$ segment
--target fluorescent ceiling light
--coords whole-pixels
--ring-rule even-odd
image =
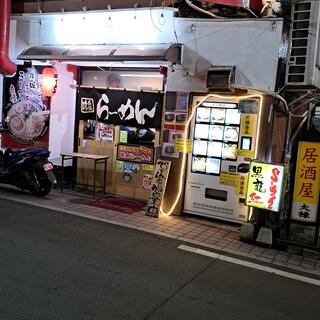
[[[144,77],[153,78],[161,78],[164,76],[160,74],[137,74],[129,73],[127,74],[120,74],[121,77],[142,77],[146,78]]]

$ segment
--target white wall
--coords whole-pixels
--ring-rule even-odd
[[[68,64],[56,63],[55,66],[58,73],[58,82],[56,94],[52,97],[51,104],[50,126],[49,133],[49,149],[51,152],[50,159],[53,163],[58,165],[61,163],[60,156],[62,152],[73,152],[73,144],[75,116],[76,94],[76,89],[70,86],[76,83],[74,79],[74,74],[68,70]]]
[[[159,25],[158,20],[162,9],[153,9],[151,15],[149,9],[138,9],[135,14],[133,10],[117,10],[111,12],[112,25],[108,27],[107,23],[110,12],[98,12],[76,13],[12,16],[17,22],[17,30],[16,55],[20,54],[23,48],[34,45],[85,44],[126,44],[159,43],[182,43],[188,53],[184,57],[182,66],[177,66],[177,72],[168,86],[177,85],[177,89],[182,87],[186,90],[194,90],[195,85],[201,87],[204,79],[199,83],[199,76],[200,60],[205,59],[212,65],[237,66],[237,80],[242,84],[266,90],[274,90],[275,85],[278,57],[281,40],[283,24],[282,19],[202,19],[174,18],[173,9],[164,9],[166,20],[165,25]],[[185,76],[187,70],[195,79]],[[177,82],[178,74],[183,77]],[[137,19],[132,19],[136,13]]]
[[[240,84],[267,90],[274,90],[277,70],[278,52],[280,46],[282,30],[282,19],[218,19],[220,20],[174,18],[172,9],[163,11],[167,21],[163,26],[157,22],[162,9],[153,9],[151,15],[149,9],[142,9],[136,11],[137,19],[133,19],[134,11],[120,10],[112,13],[112,26],[107,26],[106,22],[109,16],[109,12],[87,12],[85,16],[81,13],[46,15],[34,15],[12,16],[12,20],[16,21],[16,39],[10,39],[11,51],[15,51],[14,57],[20,54],[22,50],[33,45],[84,44],[177,43],[182,43],[185,49],[184,54],[183,65],[174,65],[174,72],[169,71],[167,89],[174,91],[205,91],[205,72],[209,65],[234,65],[237,69],[237,77]],[[61,152],[73,150],[76,89],[69,87],[74,81],[71,73],[67,71],[66,65],[56,63],[59,75],[57,93],[52,99],[51,110],[49,145],[51,152],[51,160],[59,157]],[[200,64],[207,59],[209,64]]]

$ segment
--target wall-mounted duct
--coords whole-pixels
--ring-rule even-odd
[[[3,74],[11,75],[15,73],[18,67],[10,60],[8,56],[9,40],[10,25],[11,5],[11,0],[0,0],[0,13],[1,11],[0,18],[0,73]]]

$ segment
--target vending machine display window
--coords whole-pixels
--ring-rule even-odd
[[[196,124],[195,129],[194,138],[207,139],[208,139],[209,126],[206,124]]]
[[[207,155],[211,157],[216,157],[221,158],[222,154],[222,146],[223,146],[222,142],[221,142],[212,141],[208,142],[208,148]]]
[[[223,138],[223,134],[224,126],[220,125],[210,125],[209,134],[209,139],[212,140],[222,140]]]
[[[195,119],[194,135],[193,140],[192,163],[191,168],[192,172],[206,174],[219,175],[221,170],[221,160],[236,161],[240,128],[239,130],[241,116],[237,107],[239,105],[232,103],[205,103],[197,109]]]
[[[192,166],[192,170],[198,172],[203,172],[204,174],[206,167],[206,158],[204,157],[193,157]]]
[[[221,160],[219,159],[211,158],[207,158],[206,167],[206,173],[213,174],[219,174],[220,172],[220,168]]]
[[[211,108],[200,108],[197,110],[196,121],[199,122],[209,122],[210,120],[210,116]]]
[[[237,156],[237,144],[231,143],[224,143],[223,148],[222,154],[222,158],[228,160],[236,160]]]
[[[237,127],[225,126],[224,129],[224,140],[227,141],[238,142],[239,130],[239,128]]]
[[[207,141],[199,140],[195,140],[194,142],[193,149],[193,153],[196,155],[202,155],[206,156],[207,154]]]
[[[227,109],[226,112],[226,117],[225,122],[228,124],[233,124],[238,125],[240,124],[241,114],[240,114],[238,109]]]
[[[215,108],[213,108],[211,114],[211,122],[214,123],[224,123],[225,121],[225,109]]]

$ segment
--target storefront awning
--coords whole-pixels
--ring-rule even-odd
[[[32,61],[30,60],[46,61],[50,60],[67,61],[109,62],[119,62],[128,61],[132,62],[155,61],[165,61],[179,64],[181,61],[181,44],[174,43],[176,44],[152,44],[130,45],[92,45],[62,46],[54,46],[50,45],[34,46],[30,47],[22,52],[16,59]]]

